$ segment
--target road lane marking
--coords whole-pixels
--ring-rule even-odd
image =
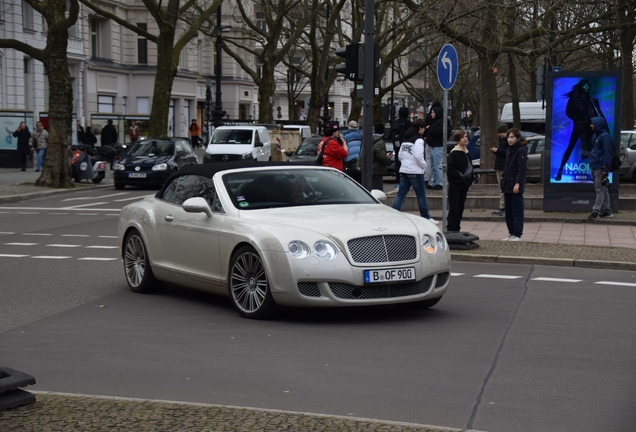
[[[90,216],[99,215],[96,213],[79,213],[76,215],[81,216]]]
[[[487,274],[478,274],[480,275],[475,275],[472,277],[479,278],[486,278],[505,279],[511,280],[514,279],[518,279],[522,277],[522,276],[501,275]]]
[[[120,259],[118,258],[110,258],[92,257],[84,257],[82,258],[78,258],[78,260],[97,261],[110,261]]]
[[[98,236],[98,238],[109,238],[116,239],[119,237],[117,236]]]
[[[17,214],[19,214],[34,215],[39,214],[39,212],[17,212]]]
[[[63,208],[65,210],[76,210],[78,209],[85,210],[84,207],[95,206],[99,205],[108,204],[108,202],[99,202],[95,203],[91,203],[80,205],[71,206]]]
[[[449,275],[454,276],[461,276],[465,274],[466,273],[452,273]]]
[[[27,257],[30,255],[26,255],[10,254],[0,254],[0,257],[13,258],[18,258]]]
[[[560,282],[569,283],[573,283],[582,282],[582,280],[574,279],[557,278],[543,277],[536,277],[538,278],[533,278],[530,280],[537,281]]]
[[[146,197],[150,197],[155,195],[149,194],[151,195],[144,195],[133,197],[128,198],[124,199],[112,200],[115,202],[120,202],[129,201],[137,199],[141,200],[142,199]]]
[[[31,246],[38,245],[38,243],[22,243],[15,242],[11,243],[4,243],[4,245],[17,246]]]
[[[87,238],[85,237],[90,237],[90,235],[71,234],[70,234],[63,234],[60,236],[65,237],[82,237]]]
[[[21,235],[28,236],[50,236],[53,234],[49,233],[24,233]]]
[[[31,258],[36,259],[69,259],[73,257],[69,256],[31,256]]]
[[[106,214],[106,216],[115,216],[119,217],[121,215],[117,213],[115,214]]]
[[[120,246],[86,246],[86,248],[99,249],[115,249],[119,247]]]
[[[81,245],[67,244],[48,244],[44,246],[51,247],[57,247],[68,248],[72,248],[81,247]]]
[[[11,235],[15,234],[15,232],[0,232],[0,235]]]
[[[84,200],[101,199],[114,196],[126,195],[130,193],[128,192],[119,192],[121,193],[116,193],[107,195],[92,197],[86,197],[70,198],[62,200],[63,202],[70,201]]]
[[[619,282],[607,281],[597,281],[599,282],[594,282],[594,284],[604,285],[617,286],[621,286],[636,287],[636,283]]]
[[[50,212],[46,214],[53,215],[67,215],[70,213],[56,213]]]

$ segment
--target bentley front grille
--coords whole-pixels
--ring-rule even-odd
[[[420,281],[407,283],[395,284],[385,284],[358,286],[342,283],[332,282],[328,285],[335,297],[342,299],[360,300],[363,299],[382,299],[404,297],[426,293],[430,289],[434,276],[428,276]]]
[[[359,263],[373,263],[396,262],[413,260],[417,258],[417,243],[414,237],[406,235],[382,235],[378,236],[361,237],[349,240],[347,244],[349,251],[354,262]]]
[[[317,283],[311,282],[299,282],[297,286],[299,291],[303,296],[312,297],[321,297],[320,291],[318,287]]]

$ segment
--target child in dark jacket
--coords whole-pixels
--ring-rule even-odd
[[[502,240],[506,241],[520,241],[523,232],[524,218],[524,201],[523,194],[526,182],[527,162],[528,151],[526,146],[527,141],[521,137],[521,132],[517,128],[513,128],[507,131],[507,138],[509,146],[506,156],[504,167],[500,183],[501,190],[504,194],[505,200],[505,218],[508,229],[510,235]]]
[[[448,196],[449,207],[447,227],[447,232],[459,232],[468,190],[473,182],[474,178],[472,162],[467,150],[468,138],[465,130],[457,130],[453,137],[457,144],[450,152],[447,163],[448,169],[447,173],[449,185]]]

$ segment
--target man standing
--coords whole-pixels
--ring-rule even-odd
[[[344,172],[347,174],[359,183],[361,183],[361,171],[358,170],[358,161],[360,156],[362,143],[362,136],[358,128],[359,127],[357,122],[352,120],[348,123],[349,130],[343,137],[347,145],[348,156],[343,160]]]
[[[102,128],[101,135],[101,140],[100,142],[102,146],[107,145],[111,146],[116,143],[117,143],[118,139],[118,134],[116,128],[115,128],[111,119],[107,119],[107,124]]]
[[[403,106],[398,111],[398,119],[395,120],[391,126],[391,137],[393,140],[394,150],[394,154],[398,155],[401,144],[404,139],[405,132],[412,127],[412,123],[408,118],[410,113],[409,108]],[[399,189],[400,179],[400,161],[396,156],[395,158],[396,189]]]
[[[138,140],[140,136],[140,132],[138,127],[135,122],[136,121],[131,121],[131,125],[128,132],[130,140],[130,144],[134,144]]]
[[[348,148],[346,143],[339,133],[339,127],[337,122],[329,122],[324,129],[324,138],[318,146],[317,151],[319,156],[322,152],[323,157],[321,165],[335,168],[343,171],[343,160],[348,156]]]
[[[49,134],[43,127],[43,125],[40,121],[36,123],[36,128],[32,136],[32,145],[36,152],[37,158],[36,172],[42,171],[41,170],[47,146]]]
[[[611,166],[614,149],[614,143],[608,131],[606,120],[602,117],[592,117],[590,127],[594,134],[593,138],[594,142],[590,157],[590,169],[592,172],[596,197],[592,212],[588,219],[597,219],[600,217],[613,217],[609,195],[609,182],[608,175]]]
[[[17,130],[13,133],[13,137],[17,138],[17,152],[20,157],[21,167],[21,171],[26,171],[27,158],[30,154],[30,150],[29,143],[30,145],[31,134],[25,122],[21,122]]]
[[[191,124],[188,129],[188,136],[190,137],[192,146],[194,148],[198,148],[200,143],[200,138],[201,130],[200,126],[198,126],[196,118],[191,121]]]
[[[499,139],[498,147],[491,147],[490,149],[496,156],[494,167],[496,171],[497,184],[500,184],[505,162],[506,153],[509,146],[506,137],[506,133],[509,127],[504,123],[500,123],[497,128]],[[492,215],[505,216],[505,196],[503,192],[501,192],[500,197],[499,209],[492,212]]]
[[[448,138],[444,139],[443,134],[444,121],[443,116],[443,109],[440,105],[432,108],[431,115],[432,121],[431,125],[427,125],[426,134],[426,144],[431,147],[431,161],[430,161],[432,176],[431,178],[430,189],[435,190],[441,190],[443,187],[442,164],[443,160],[443,151],[445,151],[445,142]],[[450,134],[451,130],[448,130],[448,134]]]

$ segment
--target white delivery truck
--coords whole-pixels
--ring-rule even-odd
[[[546,111],[543,102],[520,102],[519,104],[521,125],[521,130],[531,132],[542,134],[545,133]],[[513,103],[506,103],[503,107],[501,114],[500,121],[507,124],[511,127],[513,126]]]

